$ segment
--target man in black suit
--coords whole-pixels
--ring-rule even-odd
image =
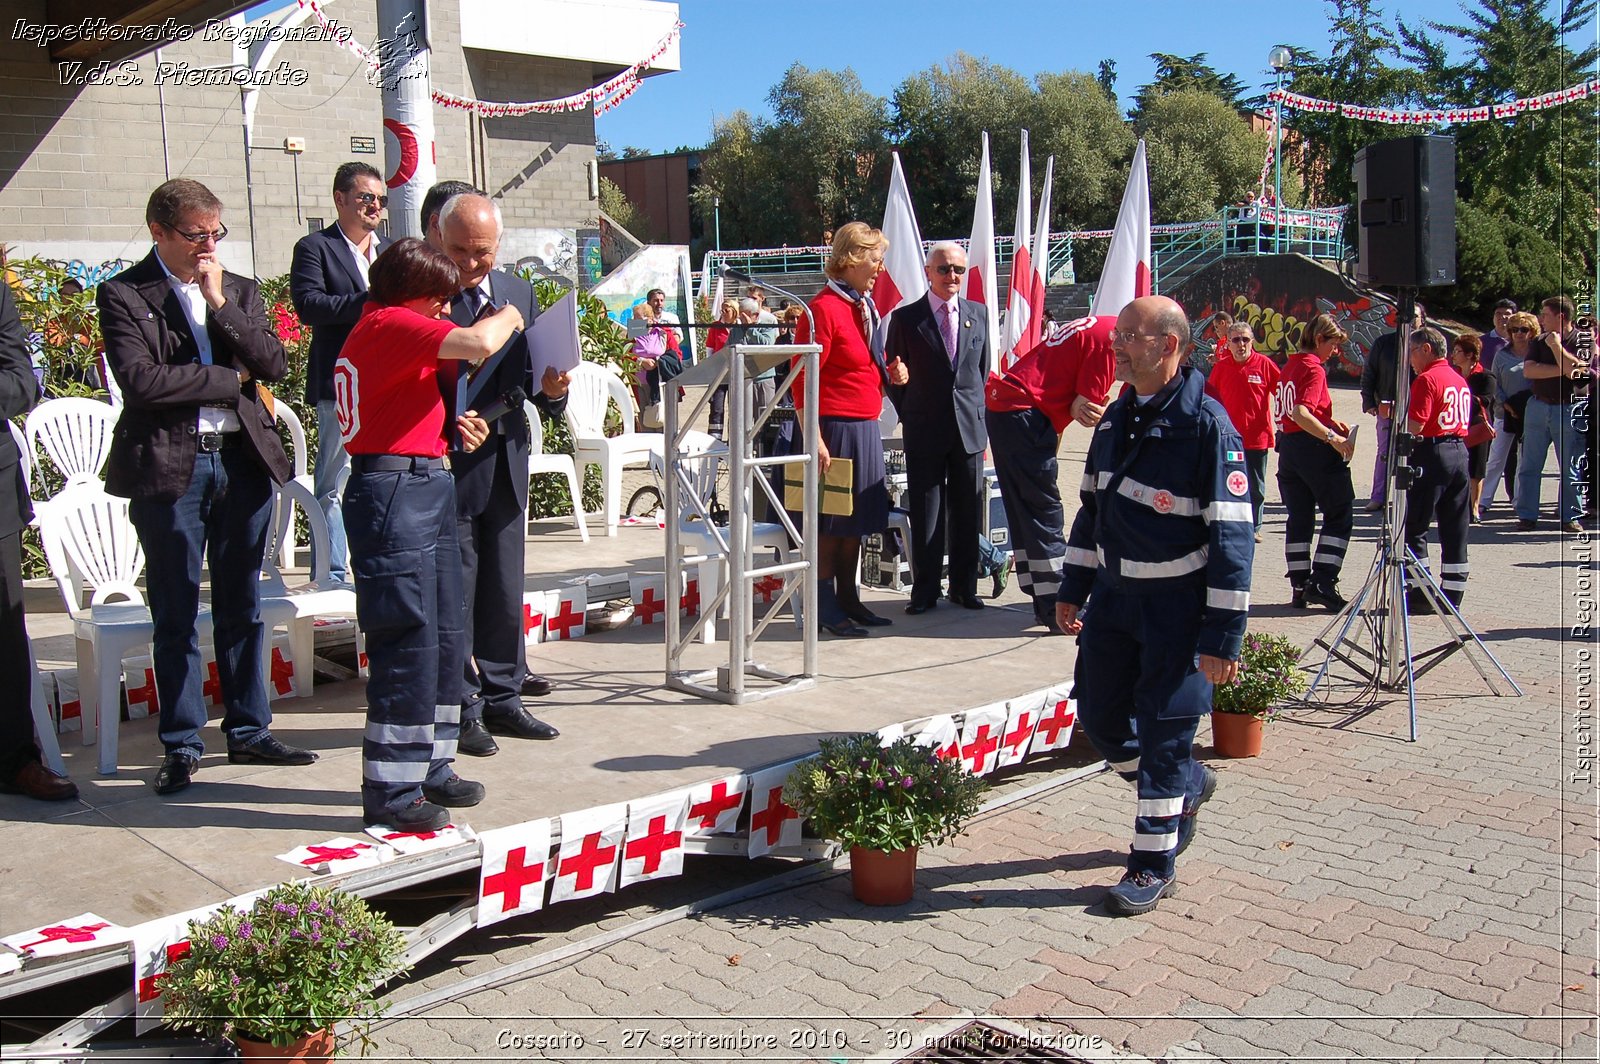
[[[527,667],[521,620],[525,577],[525,535],[529,480],[530,429],[519,407],[491,423],[488,441],[470,453],[452,452],[451,461],[456,483],[463,584],[466,601],[464,644],[471,648],[466,664],[459,751],[485,757],[498,750],[491,733],[534,739],[554,739],[559,730],[527,713],[521,702]],[[451,196],[439,209],[436,225],[425,227],[461,271],[462,290],[450,309],[452,321],[469,326],[489,306],[515,305],[530,326],[539,312],[530,284],[514,274],[494,271],[502,229],[498,206],[488,197],[475,191]],[[458,405],[471,415],[513,389],[521,387],[547,417],[562,414],[570,377],[548,369],[540,382],[533,382],[526,333],[520,330],[499,352],[463,373]]]
[[[945,547],[948,541],[950,601],[973,610],[985,605],[977,596],[979,520],[985,445],[984,384],[990,358],[987,319],[980,304],[958,297],[968,263],[965,251],[955,242],[939,242],[930,249],[925,267],[930,287],[926,297],[897,307],[890,318],[885,349],[887,363],[902,362],[910,375],[907,383],[887,389],[901,420],[906,458],[914,577],[908,613],[919,614],[934,608],[939,600]]]
[[[290,295],[300,319],[312,328],[305,396],[306,405],[315,407],[318,432],[314,469],[314,489],[329,528],[329,577],[339,583],[347,579],[347,551],[338,486],[339,475],[348,465],[334,414],[333,367],[346,339],[359,318],[366,300],[368,267],[390,242],[376,233],[388,201],[382,176],[372,165],[349,161],[337,168],[332,189],[337,217],[335,224],[301,238],[294,248],[290,277]]]
[[[33,666],[25,624],[21,556],[21,532],[33,514],[23,477],[17,443],[9,431],[0,430],[0,675],[7,676],[11,691],[0,703],[0,792],[20,794],[43,800],[68,800],[78,797],[77,787],[67,778],[54,774],[41,763],[30,706]],[[24,332],[9,286],[0,280],[0,416],[7,420],[25,413],[38,399],[38,383],[29,361]]]
[[[129,514],[145,554],[148,602],[154,623],[154,665],[165,756],[154,781],[157,794],[185,789],[204,750],[199,734],[207,719],[197,629],[202,556],[208,557],[217,671],[224,707],[223,725],[230,763],[310,764],[317,755],[282,744],[270,731],[271,714],[262,677],[263,630],[259,609],[259,579],[275,488],[292,470],[256,382],[280,379],[286,371],[286,353],[268,322],[256,282],[222,270],[216,246],[226,235],[219,200],[197,180],[173,179],[156,188],[147,203],[147,224],[155,246],[145,259],[99,287],[96,297],[108,363],[124,395],[125,406],[115,427],[107,465],[106,491],[130,499]]]

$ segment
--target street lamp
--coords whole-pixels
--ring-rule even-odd
[[[1282,254],[1283,218],[1281,190],[1282,178],[1282,100],[1281,96],[1283,73],[1293,59],[1290,50],[1281,44],[1270,49],[1268,60],[1276,75],[1276,91],[1274,121],[1274,164],[1275,168],[1274,187],[1275,232],[1274,247],[1275,253]]]
[[[714,218],[714,238],[716,250],[720,252],[721,248],[720,235],[720,195],[714,194],[713,198]]]

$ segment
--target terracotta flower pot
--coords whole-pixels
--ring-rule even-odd
[[[267,1042],[260,1042],[235,1033],[232,1039],[239,1049],[241,1056],[247,1059],[264,1059],[309,1062],[325,1062],[333,1059],[336,1045],[334,1033],[331,1027],[305,1035],[287,1046],[279,1047]]]
[[[901,905],[910,901],[914,895],[917,852],[917,847],[911,847],[898,851],[882,851],[854,847],[849,851],[853,893],[856,899],[868,905],[881,906]]]
[[[1213,742],[1217,755],[1230,758],[1241,758],[1260,756],[1262,745],[1264,722],[1260,717],[1248,713],[1212,712]]]

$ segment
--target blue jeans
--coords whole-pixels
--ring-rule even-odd
[[[1558,512],[1561,522],[1575,521],[1581,517],[1579,456],[1584,455],[1584,441],[1572,420],[1573,404],[1550,404],[1537,398],[1530,398],[1525,409],[1521,459],[1517,476],[1516,509],[1519,519],[1531,521],[1538,519],[1540,507],[1541,480],[1547,452],[1553,444],[1556,452],[1558,486]]]
[[[313,475],[313,490],[319,501],[329,532],[329,577],[336,582],[345,582],[347,578],[348,555],[341,500],[337,488],[339,474],[349,465],[349,457],[342,444],[338,429],[334,399],[323,399],[316,403],[316,419],[318,434]],[[317,561],[313,557],[313,569]]]
[[[267,729],[272,718],[262,677],[263,629],[259,608],[259,578],[265,549],[273,491],[270,478],[245,448],[197,454],[193,476],[185,494],[175,501],[133,499],[128,510],[146,558],[147,599],[154,623],[154,667],[160,711],[159,735],[168,753],[186,753],[198,759],[205,749],[198,733],[208,719],[203,689],[205,681],[197,629],[202,554],[209,564],[217,674],[223,705],[222,729],[231,747],[247,744]]]
[[[978,538],[978,570],[979,576],[991,576],[1002,568],[1008,558],[1008,554],[997,547],[986,537],[980,534]]]

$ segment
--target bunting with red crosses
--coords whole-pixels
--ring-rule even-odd
[[[764,856],[776,850],[799,845],[802,839],[800,815],[782,800],[782,792],[790,772],[803,758],[767,768],[750,774],[751,813],[747,854],[751,859]]]
[[[551,903],[585,898],[616,891],[619,860],[626,832],[627,806],[624,802],[561,815],[561,843],[551,893]]]
[[[960,756],[960,733],[955,724],[952,716],[945,714],[932,716],[924,725],[917,735],[917,744],[930,748],[941,758],[952,759]]]
[[[522,624],[525,647],[545,642],[546,637],[546,624],[552,597],[551,592],[541,590],[525,592],[522,613]]]
[[[128,942],[130,929],[112,923],[92,913],[83,913],[68,920],[35,928],[0,938],[0,944],[31,958],[41,958],[94,949],[110,944]]]
[[[717,780],[705,782],[689,788],[690,799],[686,827],[687,834],[696,837],[731,833],[735,831],[749,788],[749,779],[745,774],[737,773]]]
[[[681,875],[683,870],[685,829],[690,803],[690,792],[686,789],[629,803],[627,813],[628,822],[618,885],[625,887],[633,883]]]
[[[471,841],[477,837],[471,828],[465,825],[450,824],[434,831],[418,832],[407,832],[383,825],[368,826],[365,830],[366,834],[392,848],[402,855],[409,855],[447,848]]]
[[[550,593],[549,610],[545,619],[546,640],[550,641],[576,639],[584,636],[586,630],[585,623],[587,604],[587,587],[580,585],[565,587]]]
[[[278,855],[278,859],[319,874],[334,874],[375,866],[384,862],[393,856],[394,851],[375,842],[368,842],[345,837],[337,837],[318,844],[297,847],[289,852]]]
[[[666,610],[665,574],[631,574],[629,579],[630,597],[634,611],[631,623],[642,625],[663,623]]]
[[[169,964],[187,954],[189,950],[188,934],[190,921],[204,921],[225,908],[246,912],[271,888],[261,889],[217,903],[135,925],[129,932],[134,962],[133,976],[136,1034],[142,1035],[162,1024],[164,1012],[161,984]]]
[[[1035,754],[1066,748],[1070,743],[1076,719],[1076,704],[1069,686],[1063,685],[1046,691],[1030,749]]]
[[[970,773],[981,776],[989,774],[997,767],[1000,745],[1007,719],[1007,708],[1003,702],[966,711],[960,737],[960,759]]]
[[[1034,730],[1038,722],[1039,710],[1043,702],[1041,695],[1036,693],[1006,702],[1006,720],[1002,732],[996,768],[1001,769],[1020,764],[1029,753]]]
[[[132,664],[124,670],[124,686],[126,697],[128,719],[143,719],[159,713],[159,705],[153,668]]]
[[[550,876],[551,822],[548,817],[507,827],[480,832],[479,836],[482,852],[477,926],[483,927],[544,908],[545,885]]]

